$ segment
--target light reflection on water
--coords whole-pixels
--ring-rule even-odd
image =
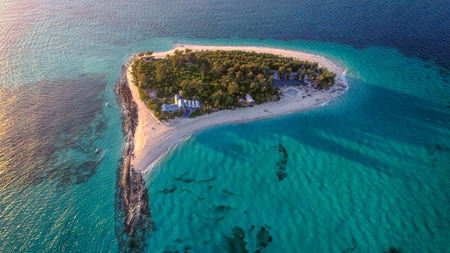
[[[79,179],[70,179],[63,175],[71,169],[62,169],[61,165],[54,167],[58,157],[57,151],[70,147],[86,154],[84,159],[98,159],[89,154],[89,150],[86,150],[95,139],[101,137],[101,132],[105,130],[100,128],[97,136],[88,132],[96,130],[89,127],[100,114],[103,100],[101,95],[106,83],[100,78],[82,78],[78,80],[65,80],[49,82],[43,82],[30,86],[15,88],[0,88],[0,117],[1,121],[0,128],[0,140],[2,147],[0,151],[1,171],[3,175],[0,179],[0,186],[14,182],[15,186],[20,188],[29,184],[39,183],[43,180],[52,178],[58,180],[63,184],[70,183]],[[67,166],[72,167],[81,162],[72,157],[71,160],[76,163]],[[87,163],[84,169],[89,170]]]

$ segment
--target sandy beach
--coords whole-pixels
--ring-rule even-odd
[[[323,57],[306,53],[281,49],[260,47],[211,46],[181,45],[172,50],[165,52],[160,52],[152,54],[157,58],[162,58],[176,50],[183,50],[188,48],[194,51],[215,50],[231,50],[252,51],[264,53],[268,53],[315,62],[331,71],[336,73],[336,83],[329,90],[316,90],[310,87],[287,87],[281,89],[281,99],[276,102],[271,102],[260,105],[232,110],[223,110],[195,118],[178,118],[167,121],[160,121],[154,117],[152,113],[139,98],[138,88],[132,84],[132,80],[130,71],[132,67],[128,66],[127,73],[128,84],[131,90],[133,99],[137,103],[138,119],[138,123],[135,134],[134,143],[134,155],[131,162],[132,166],[137,170],[145,173],[150,171],[157,162],[171,149],[183,140],[195,133],[210,127],[225,124],[251,121],[278,116],[310,109],[318,106],[325,105],[331,100],[344,92],[347,88],[347,83],[345,79],[345,70],[341,68],[329,60]]]

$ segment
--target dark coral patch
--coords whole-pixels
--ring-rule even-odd
[[[196,182],[201,183],[211,182],[217,179],[216,178],[216,177],[215,176],[209,179],[199,180]]]
[[[175,187],[177,186],[173,185],[172,188],[168,189],[166,188],[158,192],[161,193],[166,194],[175,192],[177,188]]]
[[[233,228],[233,234],[232,232],[233,237],[226,237],[226,243],[225,247],[224,247],[227,252],[234,253],[247,253],[248,251],[246,248],[246,243],[244,239],[245,238],[245,234],[242,228],[236,226],[236,227]]]
[[[183,181],[181,182],[188,183],[195,182],[195,179],[191,178],[185,178],[186,175],[187,177],[188,172],[183,173],[180,177],[174,177],[174,180],[179,181]]]
[[[357,243],[355,238],[352,235],[352,246],[343,250],[342,253],[349,253],[355,251],[357,247]]]
[[[287,177],[287,173],[282,171],[278,171],[277,174],[278,180],[281,181],[285,178]]]
[[[261,227],[261,228],[257,235],[257,239],[258,251],[260,251],[264,248],[268,246],[271,241],[272,243],[272,237],[269,232],[265,227]]]
[[[281,155],[281,157],[279,161],[277,162],[277,166],[278,170],[276,174],[278,178],[279,182],[280,181],[284,180],[287,176],[287,174],[286,169],[288,156],[286,148],[281,144],[279,144],[278,147],[278,151]]]

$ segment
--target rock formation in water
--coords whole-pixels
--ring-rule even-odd
[[[287,175],[286,169],[288,156],[287,152],[285,148],[282,144],[279,144],[278,147],[278,152],[283,155],[279,162],[277,162],[278,171],[277,174],[278,180],[281,181],[288,176]]]
[[[247,244],[244,239],[245,238],[245,234],[243,230],[239,227],[237,227],[237,226],[233,228],[233,234],[232,232],[233,237],[226,237],[226,242],[225,249],[227,252],[234,253],[247,253],[248,251],[246,248],[246,244]]]

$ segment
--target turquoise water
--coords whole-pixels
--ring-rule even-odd
[[[194,252],[222,252],[235,226],[242,228],[250,253],[257,249],[257,232],[264,226],[273,238],[263,252],[350,252],[381,252],[391,246],[398,247],[404,252],[450,252],[449,208],[450,150],[448,69],[444,69],[448,43],[447,33],[441,31],[448,23],[448,6],[435,1],[428,9],[419,1],[409,6],[416,11],[402,12],[400,22],[394,22],[387,17],[399,10],[396,4],[385,6],[382,13],[378,5],[364,5],[347,1],[345,15],[327,19],[339,5],[326,5],[323,14],[317,14],[317,6],[308,11],[309,2],[293,3],[261,2],[256,4],[229,2],[218,5],[210,1],[177,1],[166,3],[138,1],[126,4],[104,0],[55,4],[49,1],[5,1],[0,3],[0,252],[118,252],[122,220],[115,203],[116,176],[123,145],[120,114],[113,89],[123,63],[131,53],[144,50],[163,51],[172,48],[177,41],[194,44],[268,46],[316,53],[330,58],[347,69],[350,90],[329,105],[311,111],[263,121],[218,127],[200,133],[185,141],[166,156],[147,177],[150,209],[156,228],[147,240],[146,252],[181,251],[188,247]],[[369,10],[377,18],[369,20],[361,15]],[[316,15],[324,15],[320,22],[310,22]],[[285,172],[287,176],[279,182],[278,172]],[[287,12],[271,11],[295,6]],[[386,31],[376,37],[375,28]],[[96,146],[102,150],[100,156],[94,153]],[[437,36],[425,36],[424,29]],[[409,1],[398,1],[400,8]]]
[[[328,106],[304,113],[263,121],[215,128],[196,135],[172,151],[149,176],[150,204],[157,229],[150,239],[150,244],[161,250],[181,250],[186,244],[201,252],[223,250],[225,236],[230,236],[233,227],[238,226],[244,229],[250,251],[256,250],[256,232],[262,226],[268,225],[274,241],[266,248],[267,252],[341,252],[356,245],[357,252],[381,252],[391,246],[399,247],[405,252],[448,252],[449,191],[448,110],[445,106],[448,90],[435,70],[424,68],[423,61],[404,57],[395,50],[377,47],[359,50],[343,46],[302,43],[274,44],[274,46],[316,52],[333,58],[348,69],[349,91]],[[287,150],[286,179],[278,181],[277,173],[284,156],[277,147],[281,144]],[[173,189],[177,189],[172,193],[162,194],[163,189]],[[189,181],[185,182],[175,179],[183,175]],[[197,182],[205,179],[216,179],[206,183]],[[249,232],[253,224],[257,229]],[[231,207],[225,211],[220,206]],[[161,245],[161,240],[169,243]]]

